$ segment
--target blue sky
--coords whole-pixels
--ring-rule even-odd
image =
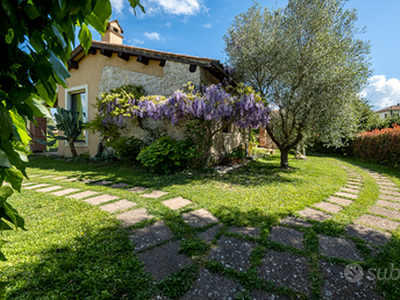
[[[164,51],[217,59],[224,63],[226,58],[223,52],[224,44],[223,37],[236,15],[247,10],[254,2],[250,0],[140,0],[146,10],[146,14],[141,13],[138,9],[136,18],[129,5],[128,0],[111,0],[113,7],[113,13],[112,20],[117,19],[124,31],[124,44]],[[357,24],[360,29],[366,27],[366,33],[360,36],[363,40],[370,40],[373,75],[363,94],[376,109],[400,103],[400,33],[400,0],[351,0],[346,4],[346,8],[356,8],[359,16]],[[286,0],[265,0],[258,3],[271,8],[284,6],[287,2]],[[94,39],[99,40],[100,36],[95,34]]]

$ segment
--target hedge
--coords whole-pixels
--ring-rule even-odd
[[[371,161],[375,163],[396,168],[400,166],[400,126],[394,123],[392,128],[377,129],[358,134],[353,142],[353,147],[354,155],[368,161]]]

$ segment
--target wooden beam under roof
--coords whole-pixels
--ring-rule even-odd
[[[67,66],[68,64],[68,68],[77,69],[79,68],[79,66],[78,62],[70,60],[69,62],[68,60]]]
[[[91,47],[88,52],[90,54],[95,55],[97,53],[97,49],[92,47]]]
[[[101,49],[100,52],[100,54],[105,55],[103,56],[111,57],[112,53],[112,51],[107,49]]]
[[[118,53],[118,57],[126,61],[129,61],[130,55],[122,51],[119,51]]]
[[[138,57],[137,55],[137,61],[145,65],[148,65],[149,61],[149,58],[144,56],[139,55]]]
[[[166,60],[164,59],[160,61],[159,65],[160,67],[164,67],[166,63]]]

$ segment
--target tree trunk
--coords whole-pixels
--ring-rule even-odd
[[[69,145],[70,147],[71,153],[74,158],[78,156],[75,148],[74,141],[72,140],[73,141],[69,141]]]
[[[289,168],[288,157],[290,149],[291,148],[282,148],[281,150],[280,148],[281,156],[281,168],[287,169]]]

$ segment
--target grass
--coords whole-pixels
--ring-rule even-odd
[[[151,277],[146,274],[134,251],[134,244],[128,240],[129,231],[121,229],[114,217],[83,201],[25,190],[11,197],[10,202],[25,218],[28,231],[15,231],[4,234],[9,243],[3,248],[8,261],[3,264],[3,277],[10,282],[7,292],[9,299],[149,299],[160,292],[173,298],[183,295],[198,276],[199,267],[207,267],[212,271],[224,273],[237,280],[248,290],[258,288],[284,295],[303,297],[307,296],[257,278],[256,268],[266,250],[287,251],[305,256],[311,269],[311,287],[315,300],[321,297],[322,282],[318,267],[318,261],[323,258],[346,266],[348,261],[324,257],[318,250],[318,234],[350,238],[354,240],[359,250],[369,258],[363,266],[367,268],[383,267],[400,261],[400,240],[399,231],[374,259],[362,240],[349,237],[344,230],[345,226],[362,215],[376,202],[379,193],[376,183],[362,168],[368,168],[384,174],[400,185],[400,172],[395,170],[354,160],[314,156],[305,161],[290,159],[291,170],[279,169],[279,157],[272,156],[252,162],[238,171],[222,176],[212,172],[205,173],[185,172],[172,175],[159,175],[146,172],[139,168],[112,164],[88,164],[67,162],[49,157],[31,157],[28,167],[28,174],[55,175],[129,183],[130,187],[139,186],[166,191],[168,195],[155,199],[148,199],[121,189],[87,185],[79,182],[62,182],[63,187],[70,187],[112,194],[136,203],[134,209],[145,207],[154,218],[137,224],[130,229],[141,228],[163,219],[174,233],[174,239],[181,239],[181,252],[194,257],[196,262],[157,284],[151,284]],[[230,225],[261,227],[261,239],[246,238],[259,244],[252,254],[251,261],[252,266],[247,273],[240,273],[216,263],[204,262],[204,258],[210,250],[208,245],[196,238],[196,233],[205,229],[193,229],[184,222],[180,212],[170,210],[160,202],[178,196],[191,200],[194,204],[185,208],[183,212],[205,207],[226,225],[219,232],[217,239]],[[293,227],[305,234],[303,250],[268,241],[269,230],[283,218],[315,203],[322,201],[339,190],[346,182],[347,174],[339,165],[345,165],[360,173],[364,181],[364,186],[357,201],[344,209],[333,218],[309,228]],[[379,282],[380,293],[386,293],[386,299],[398,299],[400,295],[400,285],[398,281]],[[61,184],[50,179],[36,177],[31,180],[40,183]],[[245,291],[241,298],[247,298]]]

